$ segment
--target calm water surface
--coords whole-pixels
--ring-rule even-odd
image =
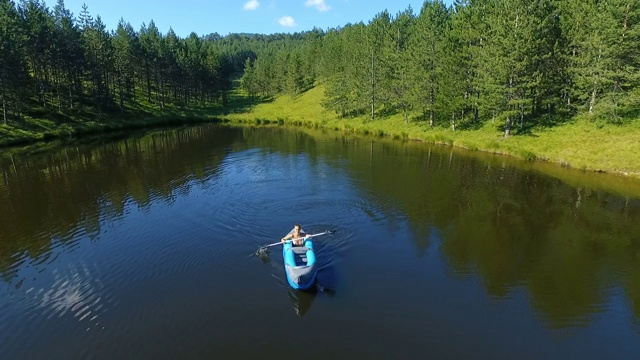
[[[313,136],[301,131],[273,129],[240,129],[206,126],[153,132],[133,137],[27,155],[2,155],[0,162],[0,359],[51,359],[300,358],[413,359],[417,358],[556,359],[636,359],[640,353],[640,199],[561,180],[518,166],[507,165],[504,158],[477,159],[438,146],[347,137],[335,133]],[[307,232],[336,230],[335,235],[316,238],[319,270],[317,290],[299,293],[288,288],[278,246],[262,259],[253,254],[262,245],[278,241],[298,221]]]

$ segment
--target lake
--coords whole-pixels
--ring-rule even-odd
[[[635,359],[640,353],[640,197],[636,195],[638,181],[553,167],[552,174],[540,169],[549,166],[426,144],[355,136],[309,129],[238,128],[209,125],[152,131],[32,152],[1,153],[0,163],[0,359],[228,358],[307,359],[348,358],[386,359],[447,358],[509,359]],[[264,256],[256,256],[256,250],[283,237],[298,222],[308,234],[333,229],[336,233],[315,238],[319,268],[317,286],[309,292],[293,291],[287,284],[279,245]]]

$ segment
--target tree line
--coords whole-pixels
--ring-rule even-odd
[[[85,5],[76,19],[60,0],[51,11],[41,0],[21,0],[17,5],[9,0],[0,0],[0,93],[4,123],[10,120],[19,121],[24,113],[50,114],[94,111],[100,114],[107,112],[124,112],[133,105],[142,103],[163,109],[168,104],[185,107],[195,104],[223,103],[225,91],[230,87],[230,74],[234,71],[231,59],[215,46],[216,36],[200,37],[193,33],[187,38],[180,38],[171,29],[163,35],[152,20],[137,31],[121,18],[115,31],[108,31],[99,16],[93,17]]]
[[[292,34],[218,34],[178,36],[171,29],[163,35],[152,20],[137,30],[122,18],[115,30],[108,31],[99,16],[93,17],[85,5],[76,18],[60,0],[51,11],[41,0],[0,0],[0,96],[4,122],[19,123],[25,113],[40,116],[86,112],[121,113],[135,107],[163,108],[167,106],[225,105],[233,76],[243,73],[240,84],[251,97],[272,97],[283,93],[299,94],[319,84],[325,87],[323,106],[344,118],[365,115],[372,119],[394,113],[402,113],[406,121],[424,121],[432,126],[475,127],[486,121],[501,121],[507,134],[515,127],[522,129],[539,124],[552,125],[581,112],[616,124],[638,119],[640,104],[640,8],[628,0],[457,0],[449,7],[440,0],[426,0],[417,15],[411,7],[394,15],[384,10],[368,21],[325,30],[318,29]]]
[[[447,6],[440,0],[426,0],[418,15],[410,7],[393,16],[384,10],[366,24],[362,22],[322,32],[308,32],[304,40],[292,43],[290,47],[257,51],[257,58],[247,58],[242,85],[249,94],[269,96],[285,92],[296,94],[316,84],[325,84],[324,106],[345,118],[367,114],[372,120],[381,114],[402,113],[406,122],[413,119],[427,121],[432,127],[436,124],[473,127],[486,120],[501,121],[507,136],[513,128],[523,129],[538,124],[551,125],[577,114],[585,113],[616,124],[637,118],[640,99],[640,7],[628,0],[456,0],[452,6]]]

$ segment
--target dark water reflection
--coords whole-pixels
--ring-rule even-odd
[[[564,173],[558,177],[542,176],[538,170],[498,157],[476,158],[442,147],[273,129],[239,129],[205,126],[156,132],[97,145],[81,145],[33,155],[4,155],[0,160],[0,358],[127,358],[293,357],[314,347],[311,358],[366,356],[372,358],[460,357],[489,358],[634,358],[640,349],[640,201],[634,194],[636,183],[610,178],[615,187],[606,189],[607,176]],[[319,288],[309,293],[289,290],[282,269],[280,248],[274,247],[263,261],[253,255],[258,246],[275,241],[299,221],[310,231],[337,230],[336,235],[318,238]]]

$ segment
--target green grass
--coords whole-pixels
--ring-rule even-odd
[[[478,129],[453,131],[450,127],[438,127],[430,128],[427,123],[410,118],[409,124],[405,124],[402,114],[397,114],[371,121],[367,115],[355,118],[341,119],[335,114],[324,109],[321,105],[324,90],[323,86],[318,86],[298,96],[282,95],[268,102],[258,103],[246,108],[244,112],[235,112],[222,117],[232,123],[257,125],[283,125],[313,127],[369,136],[383,136],[398,139],[407,139],[454,146],[473,150],[508,155],[531,161],[535,160],[559,164],[566,168],[613,173],[640,178],[640,126],[633,124],[623,126],[602,124],[584,117],[578,117],[561,126],[533,128],[527,135],[515,135],[505,138],[499,128],[498,123],[486,122]],[[260,124],[255,123],[254,119],[262,119]],[[268,124],[264,119],[272,119]],[[242,96],[240,92],[235,96]]]
[[[58,112],[48,112],[41,108],[35,107],[31,109],[18,121],[12,120],[8,124],[0,123],[0,146],[7,146],[28,144],[36,142],[70,138],[85,135],[140,128],[171,125],[177,125],[186,123],[218,121],[224,112],[220,105],[208,106],[198,106],[187,109],[167,105],[163,110],[155,105],[143,101],[128,108],[124,113],[117,112],[98,114],[94,108],[86,107],[81,111],[73,110],[62,113]]]

